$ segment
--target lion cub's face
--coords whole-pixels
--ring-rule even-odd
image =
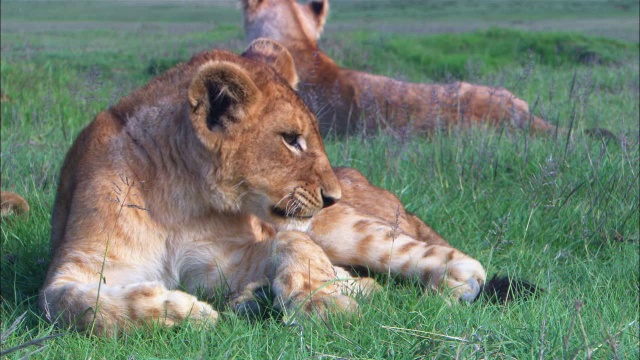
[[[251,213],[281,228],[305,229],[311,217],[321,209],[332,204],[340,198],[341,190],[326,155],[316,120],[292,88],[297,80],[292,59],[284,47],[270,40],[258,40],[249,47],[241,64],[223,61],[212,61],[202,66],[192,81],[189,91],[189,100],[191,107],[191,120],[197,136],[218,166],[207,176],[213,196],[212,201],[218,207]],[[268,63],[271,67],[250,59],[256,59]]]
[[[327,0],[314,0],[305,4],[298,3],[294,0],[242,0],[245,23],[245,32],[247,39],[251,41],[260,37],[264,37],[276,40],[288,46],[299,41],[310,42],[314,47],[322,32],[328,11],[329,4]]]

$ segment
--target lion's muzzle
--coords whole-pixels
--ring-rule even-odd
[[[272,208],[272,212],[279,217],[302,219],[309,219],[314,216],[317,212],[326,207],[333,205],[337,200],[336,198],[325,194],[322,190],[310,191],[298,185],[291,193],[286,196],[286,200],[282,201],[277,205]]]

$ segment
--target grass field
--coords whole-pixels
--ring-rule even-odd
[[[502,305],[480,300],[470,305],[449,306],[437,295],[423,295],[420,287],[380,276],[385,290],[362,303],[362,315],[348,321],[337,314],[325,322],[313,318],[288,327],[276,318],[252,323],[222,307],[221,321],[213,328],[200,328],[187,324],[171,329],[149,327],[118,338],[96,339],[48,325],[35,306],[49,260],[49,222],[60,163],[76,135],[97,113],[165,69],[199,51],[215,47],[241,51],[244,46],[241,11],[234,1],[152,1],[1,1],[1,188],[23,194],[33,208],[29,218],[2,223],[0,279],[1,351],[34,342],[8,357],[113,359],[234,358],[611,358],[630,359],[639,358],[639,203],[640,199],[638,2],[630,1],[441,1],[335,1],[321,47],[343,65],[413,81],[444,81],[458,79],[508,88],[552,122],[573,129],[573,140],[551,136],[533,137],[484,129],[456,131],[429,139],[401,139],[357,136],[325,143],[333,165],[359,168],[372,182],[397,194],[404,204],[457,247],[482,261],[489,273],[518,276],[533,281],[546,290],[539,298]],[[582,132],[593,126],[608,128],[619,136],[620,142],[592,139]]]

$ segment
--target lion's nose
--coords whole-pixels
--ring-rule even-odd
[[[331,206],[336,203],[339,199],[341,195],[336,196],[331,194],[329,194],[323,190],[322,189],[321,193],[323,204],[323,208],[325,208]]]

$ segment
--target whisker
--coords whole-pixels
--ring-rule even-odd
[[[330,108],[329,110],[330,105],[329,103],[325,103],[319,108],[314,111],[316,118],[320,118],[326,114],[328,114],[330,110]]]
[[[286,206],[285,208],[285,212],[287,216],[294,214],[294,212],[296,204],[296,199],[292,199],[294,200],[289,201]]]
[[[235,206],[236,205],[237,205],[242,197],[249,193],[249,191],[245,191],[245,192],[240,193],[233,202]]]
[[[293,196],[293,192],[291,192],[287,194],[274,205],[274,207],[278,207],[278,205],[280,205],[284,200],[288,198],[292,198]]]
[[[297,199],[293,199],[293,200],[289,202],[288,210],[288,214],[290,215],[294,215],[298,213],[301,208],[301,202]]]
[[[232,187],[232,190],[235,190],[247,180],[241,180],[241,181],[237,183],[237,184]]]
[[[298,187],[294,185],[295,186],[290,186],[285,188],[284,190],[287,191],[287,194],[277,202],[274,206],[277,207],[286,199],[289,198],[293,198],[294,196],[295,189]]]

